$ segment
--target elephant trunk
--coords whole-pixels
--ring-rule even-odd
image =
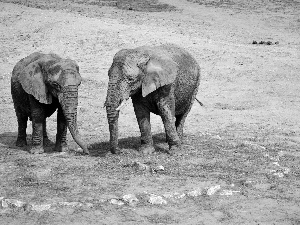
[[[127,84],[123,82],[121,82],[117,84],[111,80],[110,81],[108,87],[107,95],[105,104],[106,108],[108,124],[109,124],[110,138],[110,151],[114,154],[115,154],[119,153],[118,144],[118,123],[119,113],[120,109],[124,103],[124,101],[128,99],[129,97],[129,89]]]
[[[57,97],[59,97],[59,101],[62,107],[66,120],[68,128],[74,140],[83,150],[84,154],[89,154],[89,152],[87,146],[82,140],[77,127],[77,116],[78,96],[78,87],[76,86],[69,86],[64,88],[63,92]]]
[[[115,154],[119,153],[118,146],[118,124],[119,112],[115,107],[107,106],[106,105],[107,117],[109,125],[110,137],[110,149],[111,153]]]

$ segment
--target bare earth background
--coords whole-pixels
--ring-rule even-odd
[[[116,1],[76,0],[0,0],[0,7],[0,167],[0,224],[206,224],[296,225],[300,223],[300,0],[223,0],[162,0]],[[108,152],[109,131],[103,104],[105,100],[108,79],[107,72],[114,54],[122,48],[131,48],[146,44],[155,45],[167,42],[174,43],[187,49],[198,61],[202,69],[202,80],[197,97],[204,103],[204,108],[195,103],[186,121],[184,144],[179,156],[169,156],[164,151],[168,147],[164,140],[164,130],[160,117],[152,115],[151,120],[157,152],[150,156],[144,157],[137,152],[140,134],[131,103],[125,107],[119,119],[121,155],[113,155]],[[94,147],[91,157],[81,156],[73,153],[65,154],[52,153],[51,149],[40,155],[30,155],[26,149],[16,148],[17,123],[10,92],[10,78],[13,67],[20,59],[35,51],[50,52],[74,59],[78,62],[83,80],[80,90],[78,123],[83,139]],[[56,131],[56,115],[47,120],[50,137],[54,142]],[[151,172],[135,165],[151,166],[163,166],[164,170]],[[128,203],[124,195],[135,194],[135,202]],[[77,151],[78,147],[69,135],[70,149]],[[273,45],[251,44],[255,41],[271,41]],[[150,200],[154,195],[161,196],[162,204]],[[29,122],[27,134],[30,143],[31,126]]]

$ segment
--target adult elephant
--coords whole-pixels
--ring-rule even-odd
[[[51,116],[57,109],[57,131],[55,149],[57,151],[67,151],[67,143],[66,136],[68,127],[71,134],[76,143],[83,149],[84,153],[88,154],[87,145],[82,141],[77,128],[78,87],[81,82],[81,77],[79,72],[79,68],[75,61],[68,59],[63,59],[55,54],[44,54],[36,52],[20,60],[15,66],[12,72],[11,83],[11,92],[18,123],[18,135],[16,145],[21,147],[27,145],[26,138],[27,119],[32,120],[32,146],[30,150],[31,153],[44,153],[43,146],[50,142],[47,136],[46,127],[46,118]]]
[[[119,153],[118,142],[118,124],[119,110],[127,99],[131,96],[141,135],[141,144],[140,151],[145,154],[154,152],[150,121],[150,112],[161,116],[165,129],[167,141],[169,145],[169,153],[171,154],[177,151],[181,146],[181,142],[183,134],[183,128],[185,120],[191,108],[197,93],[200,81],[200,68],[195,59],[185,50],[175,45],[167,44],[153,47],[148,46],[144,46],[133,49],[125,49],[116,53],[108,73],[109,79],[106,101],[105,103],[110,133],[110,149],[112,153]]]

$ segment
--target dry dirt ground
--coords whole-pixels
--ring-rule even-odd
[[[0,7],[0,116],[0,224],[206,224],[300,225],[300,19],[300,0],[223,0],[169,0],[151,1],[41,0],[0,0]],[[161,119],[157,116],[151,116],[156,153],[148,157],[138,154],[139,131],[131,103],[125,107],[119,119],[121,155],[113,155],[108,152],[109,131],[103,104],[105,99],[108,79],[107,72],[114,54],[122,48],[130,48],[142,45],[156,45],[169,42],[174,43],[187,49],[198,61],[202,69],[202,80],[197,97],[204,103],[204,108],[195,103],[186,121],[183,148],[178,156],[169,156],[163,151],[167,149]],[[16,148],[17,123],[10,92],[10,78],[12,69],[18,60],[35,51],[53,52],[65,57],[70,57],[78,62],[83,80],[80,86],[78,120],[80,131],[85,141],[93,146],[92,157],[76,155],[77,146],[69,135],[70,154],[53,153],[50,147],[45,154],[30,155],[25,148]],[[54,142],[56,131],[56,115],[47,120],[50,137]],[[253,44],[253,41],[270,41],[272,45],[262,44]],[[146,170],[161,165],[165,170]],[[30,144],[31,124],[29,124],[27,133]],[[137,199],[127,200],[128,194]]]

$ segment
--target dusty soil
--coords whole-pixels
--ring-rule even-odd
[[[0,0],[0,93],[0,204],[0,224],[244,224],[293,225],[300,224],[300,75],[300,1],[254,0],[209,1],[195,0],[126,1],[46,0]],[[157,115],[151,117],[156,150],[155,154],[146,157],[139,154],[139,129],[130,103],[123,111],[119,120],[121,155],[111,155],[108,150],[109,131],[103,106],[108,80],[107,71],[117,50],[148,44],[155,45],[167,42],[174,43],[187,49],[198,61],[202,69],[201,87],[197,96],[204,104],[204,108],[195,102],[186,122],[184,144],[179,156],[170,156],[163,152],[167,149],[161,119]],[[50,52],[74,59],[78,62],[83,80],[80,90],[78,121],[81,133],[85,141],[93,146],[92,157],[76,155],[77,146],[69,135],[70,154],[56,154],[49,148],[46,153],[39,155],[30,155],[25,148],[17,148],[14,143],[17,135],[17,122],[10,93],[10,78],[12,69],[18,60],[35,51]],[[47,120],[50,137],[54,142],[56,131],[56,115]],[[135,161],[150,167],[163,166],[164,170],[154,171],[133,166]],[[151,195],[161,196],[164,201],[160,204],[148,200]],[[138,199],[131,203],[126,202],[124,195],[133,194]],[[28,128],[28,140],[30,144],[31,124]]]

